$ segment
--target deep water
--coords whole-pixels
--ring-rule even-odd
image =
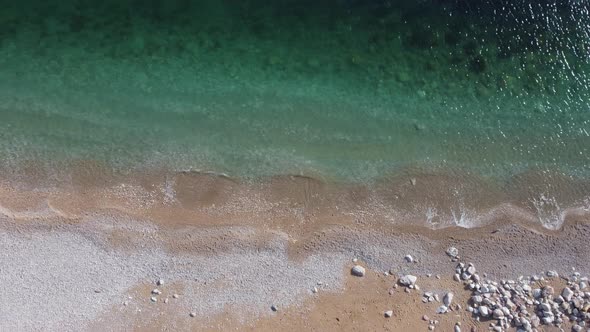
[[[500,177],[531,169],[552,170],[587,178],[590,164],[590,111],[589,107],[590,7],[586,1],[354,1],[261,0],[45,1],[3,1],[0,13],[0,164],[16,173],[26,162],[49,168],[76,160],[95,161],[126,171],[158,166],[170,169],[207,169],[245,178],[281,174],[304,174],[348,181],[372,180],[404,167],[465,169]]]

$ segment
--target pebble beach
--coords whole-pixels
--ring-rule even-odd
[[[4,3],[0,11],[0,280],[0,331],[453,331],[590,331],[590,0],[459,1],[455,0],[102,0],[21,1]]]
[[[283,204],[294,207],[295,197],[285,198],[273,208],[261,203],[254,217],[243,209],[229,208],[230,202],[216,201],[216,210],[200,207],[183,216],[173,215],[184,208],[175,196],[141,194],[131,200],[121,199],[120,193],[101,191],[101,198],[94,198],[90,190],[76,193],[89,198],[72,202],[72,193],[46,191],[33,193],[4,187],[2,194],[0,277],[3,284],[11,285],[3,292],[2,325],[7,330],[91,331],[106,330],[202,330],[211,331],[242,330],[287,330],[310,329],[328,330],[451,331],[586,331],[589,321],[590,291],[588,287],[590,226],[587,213],[570,214],[558,230],[500,221],[482,227],[395,227],[389,222],[364,224],[344,216],[302,218],[292,210],[285,213]],[[89,208],[94,203],[105,208]]]

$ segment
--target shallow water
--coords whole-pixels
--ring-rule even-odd
[[[589,12],[587,2],[478,2],[467,4],[451,1],[396,2],[339,0],[317,1],[159,1],[63,1],[58,4],[26,0],[6,5],[0,14],[0,137],[0,154],[4,171],[18,174],[28,162],[51,171],[73,161],[94,161],[122,171],[161,167],[172,170],[203,169],[245,178],[285,174],[301,174],[346,182],[371,181],[408,167],[470,171],[501,179],[533,169],[554,171],[587,178],[590,152],[590,115],[588,93]]]

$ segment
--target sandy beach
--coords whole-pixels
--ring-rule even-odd
[[[452,331],[458,322],[462,331],[486,331],[496,319],[480,317],[468,311],[474,295],[464,280],[453,280],[458,263],[473,263],[482,279],[497,282],[531,280],[540,287],[553,284],[558,294],[570,281],[590,275],[590,214],[583,205],[564,211],[558,226],[541,224],[535,205],[518,204],[517,199],[481,209],[496,210],[486,222],[470,227],[452,224],[451,212],[439,214],[440,222],[428,224],[427,215],[404,213],[404,199],[427,201],[438,182],[440,189],[451,181],[447,174],[414,174],[403,181],[398,177],[388,184],[388,190],[330,184],[310,178],[295,176],[277,177],[258,183],[242,182],[222,175],[197,172],[134,177],[122,183],[116,176],[78,178],[66,185],[28,188],[26,182],[3,181],[0,196],[1,281],[5,285],[0,312],[2,330],[98,331],[225,330],[325,330]],[[577,323],[588,324],[588,315],[579,322],[563,319],[563,323],[541,324],[537,331],[569,330]],[[445,294],[454,293],[453,303],[445,313],[436,313]],[[400,284],[400,276],[413,275],[418,279],[410,288]],[[355,264],[367,269],[363,277],[350,274]],[[506,193],[496,189],[487,201],[506,197]],[[481,196],[472,195],[472,210],[486,193],[480,187]],[[386,205],[382,202],[396,194],[401,203]],[[438,301],[423,301],[426,292],[437,294]],[[452,246],[458,250],[459,258],[450,257],[446,251]],[[471,178],[460,187],[475,190]],[[581,289],[582,307],[590,300]],[[439,205],[439,211],[452,211],[452,206]],[[555,271],[558,276],[548,277],[547,271]],[[392,317],[384,317],[391,309]]]
[[[544,1],[222,0],[27,0],[4,2],[0,14],[0,280],[0,331],[397,331],[590,332],[590,0]]]

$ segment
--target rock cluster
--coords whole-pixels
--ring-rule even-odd
[[[585,331],[590,325],[590,289],[588,289],[588,278],[582,278],[579,273],[574,273],[567,281],[567,286],[560,292],[556,292],[552,286],[548,285],[543,277],[534,276],[529,278],[520,277],[516,280],[503,280],[499,282],[488,280],[482,280],[477,273],[473,264],[458,263],[454,280],[462,282],[473,292],[467,310],[473,314],[477,320],[491,320],[491,330],[498,331],[504,331],[513,326],[518,331],[536,331],[540,325],[553,325],[559,327],[566,321],[570,321],[574,331]],[[557,272],[550,271],[547,276],[557,277]]]

